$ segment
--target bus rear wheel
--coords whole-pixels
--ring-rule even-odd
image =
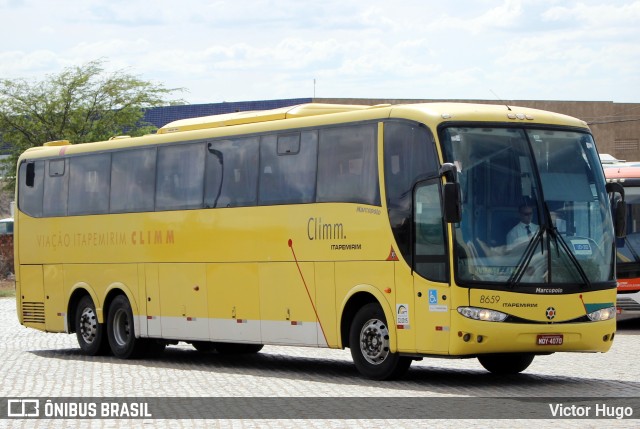
[[[102,355],[108,353],[109,345],[104,330],[104,324],[99,323],[95,306],[90,296],[86,295],[80,299],[76,308],[75,319],[75,330],[78,342],[81,349],[85,354],[92,356]]]
[[[141,357],[146,350],[146,345],[144,339],[135,337],[134,320],[131,306],[125,295],[119,295],[110,303],[107,321],[107,329],[109,344],[114,355],[119,358],[126,359]]]
[[[487,370],[494,374],[501,375],[517,374],[527,369],[534,359],[534,354],[526,353],[503,353],[501,354],[489,354],[477,356],[481,365]]]
[[[361,374],[368,378],[378,380],[386,380],[400,377],[406,372],[411,364],[411,358],[401,356],[390,351],[389,342],[389,332],[383,309],[376,303],[369,303],[361,308],[356,314],[352,322],[350,330],[349,343],[351,354],[356,367]]]

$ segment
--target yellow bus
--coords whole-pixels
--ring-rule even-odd
[[[606,352],[611,346],[615,331],[615,232],[604,175],[592,136],[584,122],[563,115],[517,107],[446,103],[366,106],[311,104],[266,111],[241,112],[172,122],[153,135],[73,145],[61,140],[27,150],[18,161],[15,255],[18,317],[22,325],[49,332],[75,333],[82,351],[90,356],[110,352],[120,359],[158,354],[168,343],[189,342],[198,350],[222,353],[256,353],[266,344],[350,349],[356,367],[366,378],[387,379],[401,376],[413,361],[429,356],[476,358],[493,373],[519,373],[528,367],[534,356],[563,351]],[[530,220],[530,235],[513,239],[519,212]]]

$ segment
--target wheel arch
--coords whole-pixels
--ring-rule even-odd
[[[72,333],[76,332],[75,325],[75,318],[77,307],[81,299],[85,296],[89,296],[96,307],[96,315],[97,313],[99,323],[104,323],[104,319],[102,309],[96,293],[87,283],[81,282],[74,285],[70,292],[68,301],[66,318],[67,332]]]
[[[104,306],[104,320],[108,320],[108,312],[112,302],[116,297],[121,295],[125,297],[128,301],[132,311],[136,338],[140,336],[140,320],[137,316],[139,315],[137,301],[136,301],[132,292],[125,284],[117,282],[112,284],[107,288]]]
[[[389,333],[390,338],[389,345],[392,352],[396,352],[396,333],[394,320],[394,316],[389,303],[385,296],[376,288],[369,285],[359,285],[353,289],[349,295],[344,299],[341,309],[339,347],[344,348],[349,346],[349,331],[354,318],[359,309],[365,305],[371,303],[377,303],[383,311],[387,320],[387,324],[390,328]]]
[[[79,282],[72,288],[68,302],[67,315],[67,324],[69,333],[75,332],[75,326],[74,319],[78,303],[86,295],[90,296],[96,308],[99,323],[106,323],[109,307],[114,298],[119,295],[123,295],[127,297],[134,313],[137,314],[137,303],[133,296],[132,292],[123,283],[113,283],[108,287],[103,302],[99,299],[98,295],[90,285],[84,282]]]

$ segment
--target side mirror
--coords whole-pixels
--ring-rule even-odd
[[[615,205],[614,227],[615,233],[616,238],[624,238],[626,235],[626,202],[622,200],[618,200]]]
[[[460,185],[457,181],[457,167],[452,163],[443,163],[439,170],[439,175],[445,177],[447,181],[444,185],[443,191],[444,213],[444,220],[448,223],[456,223],[461,221],[461,190]]]
[[[461,195],[460,184],[456,182],[452,183],[448,183],[444,184],[444,193],[443,197],[444,203],[444,220],[448,223],[456,223],[461,221]]]
[[[615,236],[618,238],[624,238],[626,235],[626,207],[624,187],[620,183],[614,182],[610,182],[606,184],[606,190],[609,194],[613,211]],[[619,194],[619,198],[614,195]]]

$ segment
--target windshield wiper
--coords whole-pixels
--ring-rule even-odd
[[[526,248],[515,269],[507,281],[508,286],[512,288],[520,283],[530,262],[533,257],[538,242],[541,243],[541,253],[544,253],[544,245],[542,241],[545,231],[555,241],[557,249],[562,248],[575,268],[584,283],[582,286],[590,287],[591,283],[589,279],[581,265],[562,236],[557,231],[556,226],[548,226],[551,218],[546,202],[544,205],[548,221],[543,222],[540,226],[534,237],[530,241]],[[550,260],[548,262],[549,266],[548,268],[550,271],[551,265]]]
[[[582,266],[564,239],[561,234],[559,234],[556,227],[554,226],[545,228],[548,230],[549,234],[554,240],[559,253],[559,246],[563,249],[574,266],[578,272],[584,283],[583,286],[591,287],[591,283]],[[546,203],[545,202],[544,206],[546,213],[547,218],[550,223],[551,217],[550,212]]]
[[[533,237],[529,242],[513,273],[511,275],[507,281],[508,288],[512,288],[519,283],[524,275],[525,271],[534,255],[536,246],[542,240],[543,232],[548,228],[543,225],[541,225]],[[544,253],[544,247],[541,243],[541,252]]]

